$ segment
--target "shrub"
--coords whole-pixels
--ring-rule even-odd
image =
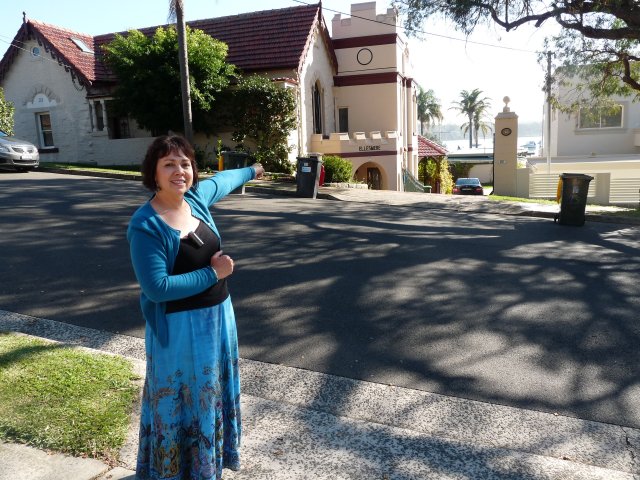
[[[270,79],[257,75],[242,78],[233,91],[233,109],[230,119],[234,130],[232,138],[236,142],[244,144],[245,138],[250,139],[255,143],[255,150],[253,154],[257,161],[261,162],[268,172],[291,173],[294,165],[287,159],[292,147],[288,144],[290,132],[297,127],[296,105],[296,98],[292,89],[280,87]]]
[[[325,169],[325,183],[338,182],[349,182],[352,178],[352,166],[351,162],[338,156],[323,156],[323,161]]]
[[[425,185],[430,184],[435,192],[436,185],[439,184],[439,193],[451,193],[453,188],[453,178],[447,158],[437,159],[430,158],[428,159],[423,159],[419,165],[419,174],[423,179]]]
[[[4,89],[0,88],[0,129],[9,135],[13,135],[14,120],[13,116],[14,114],[15,108],[13,104],[5,99],[3,90]]]

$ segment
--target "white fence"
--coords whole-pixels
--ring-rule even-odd
[[[611,204],[634,204],[634,206],[640,206],[640,177],[636,178],[615,178],[611,179],[610,188],[610,195],[609,200]]]
[[[595,178],[589,183],[588,202],[603,205],[614,205],[636,207],[640,207],[640,177],[632,177],[614,176],[610,173],[593,173],[581,171],[580,173],[585,173]],[[518,196],[528,198],[555,199],[556,197],[559,174],[542,174],[532,173],[527,169],[518,169]]]

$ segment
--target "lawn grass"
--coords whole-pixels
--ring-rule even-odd
[[[497,195],[492,194],[493,188],[493,184],[489,183],[483,185],[484,193],[489,200],[498,201],[507,201],[529,203],[552,204],[557,204],[557,202],[552,200],[540,199],[534,199],[528,198],[516,197]]]
[[[69,170],[76,170],[100,172],[113,172],[129,174],[135,174],[140,175],[140,166],[136,165],[127,165],[97,166],[92,164],[74,163],[41,162],[41,167]]]
[[[613,216],[624,217],[639,218],[640,220],[640,208],[636,208],[638,209],[632,209],[621,211],[612,212],[607,214],[608,215]]]
[[[514,197],[497,195],[488,195],[488,200],[499,201],[509,201],[527,203],[552,204],[558,204],[555,200],[551,200],[535,198],[528,198]]]
[[[560,204],[554,200],[540,199],[535,199],[494,195],[489,195],[487,192],[492,192],[492,185],[483,185],[485,189],[485,194],[489,200],[498,201],[507,201],[527,203],[534,203],[556,205]],[[640,218],[640,208],[623,208],[617,211],[607,212],[607,215],[614,216],[622,216],[627,217]]]
[[[130,362],[122,358],[103,354],[94,354],[59,344],[25,336],[0,332],[0,439],[15,442],[28,444],[41,449],[56,451],[76,456],[87,456],[113,463],[125,441],[128,430],[130,415],[138,387],[134,383],[135,376]]]

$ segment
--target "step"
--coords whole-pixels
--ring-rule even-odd
[[[489,479],[514,480],[634,480],[634,474],[504,448],[489,447],[427,434],[408,428],[403,428],[334,415],[316,410],[257,397],[245,395],[243,402],[244,434],[241,452],[242,470],[238,472],[225,472],[224,478],[238,480],[309,480],[365,479],[396,480],[471,480]]]
[[[397,428],[426,438],[475,446],[481,450],[511,452],[515,456],[531,456],[548,458],[577,465],[592,466],[625,473],[640,473],[640,430],[541,412],[487,403],[404,388],[361,381],[288,367],[242,359],[241,364],[243,393],[280,404],[309,409],[352,421],[378,425],[382,428]]]

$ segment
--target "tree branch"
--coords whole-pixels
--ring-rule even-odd
[[[624,55],[621,59],[623,66],[624,70],[624,74],[621,78],[621,80],[632,88],[636,90],[640,91],[640,84],[637,80],[633,78],[631,71],[631,61],[630,56]]]
[[[541,26],[546,20],[553,19],[564,28],[580,31],[586,37],[592,38],[616,40],[623,39],[637,40],[640,36],[640,5],[633,1],[615,2],[561,2],[555,7],[541,13],[524,15],[512,21],[508,21],[505,11],[505,19],[500,18],[495,2],[471,1],[469,5],[485,12],[496,23],[509,31],[525,24],[533,23],[536,28]],[[593,14],[608,15],[621,19],[626,23],[627,27],[605,29],[583,24],[582,18],[583,14]],[[530,2],[524,0],[522,9],[527,10],[530,6]],[[580,17],[580,20],[570,21],[562,16]]]

